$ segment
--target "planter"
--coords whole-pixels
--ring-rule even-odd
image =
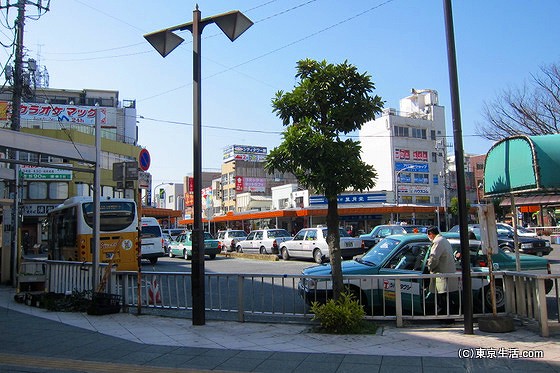
[[[514,323],[512,318],[508,316],[487,316],[478,318],[478,326],[480,331],[492,333],[505,333],[514,331],[515,329]]]

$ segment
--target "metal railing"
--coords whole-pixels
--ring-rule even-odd
[[[223,320],[275,322],[309,322],[313,316],[310,305],[314,301],[324,302],[333,293],[329,290],[330,276],[279,275],[275,274],[205,273],[205,299],[206,315],[208,319]],[[394,320],[399,328],[407,320],[463,319],[462,309],[463,301],[461,291],[444,294],[429,294],[428,283],[436,277],[461,278],[461,274],[433,275],[356,275],[343,277],[345,286],[365,308],[367,320]],[[138,284],[138,273],[112,271],[107,291],[121,296],[125,310],[179,317],[192,317],[192,308],[191,272],[142,272],[140,288]],[[499,315],[509,315],[539,323],[541,335],[548,336],[548,314],[546,290],[553,284],[556,290],[554,300],[559,308],[558,281],[560,275],[532,274],[521,272],[495,272],[496,284],[504,296],[497,306]],[[59,293],[91,289],[90,263],[46,261],[48,291]],[[488,280],[488,273],[472,272],[473,303],[475,317],[492,313]],[[437,310],[438,298],[445,294],[446,303],[442,309]],[[310,282],[315,284],[312,288]]]
[[[559,284],[560,274],[530,274],[522,272],[517,272],[507,271],[503,273],[504,287],[506,291],[506,313],[518,318],[538,322],[541,337],[549,337],[549,324],[547,298],[547,291],[549,287],[554,287],[554,300],[557,312],[560,308]],[[557,320],[560,324],[560,311]]]

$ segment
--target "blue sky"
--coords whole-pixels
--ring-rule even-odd
[[[398,108],[399,99],[408,95],[411,89],[436,89],[446,112],[447,134],[451,143],[453,136],[443,8],[443,1],[383,0],[295,0],[196,1],[53,0],[50,11],[37,20],[27,19],[24,40],[27,57],[36,58],[49,70],[51,88],[119,90],[121,100],[137,100],[139,144],[148,149],[152,159],[150,170],[154,185],[163,182],[181,182],[183,177],[192,172],[192,37],[188,31],[182,34],[185,42],[164,59],[144,40],[143,34],[191,21],[196,2],[204,17],[238,9],[256,23],[233,44],[215,25],[206,26],[202,40],[202,76],[203,170],[220,169],[223,148],[232,144],[267,146],[270,150],[281,142],[282,122],[272,113],[271,100],[278,90],[290,90],[294,87],[296,61],[307,58],[339,63],[347,60],[362,72],[368,72],[376,86],[375,93],[383,98],[386,107]],[[543,65],[557,62],[560,52],[556,46],[559,31],[560,2],[554,0],[530,1],[512,0],[470,0],[453,2],[463,138],[465,152],[478,154],[487,152],[492,143],[476,136],[475,125],[483,120],[481,110],[484,102],[492,101],[503,89],[521,87]],[[36,12],[28,5],[27,15]],[[10,52],[5,49],[3,62]]]

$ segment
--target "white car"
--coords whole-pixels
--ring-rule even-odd
[[[282,244],[280,248],[280,255],[284,260],[288,260],[292,257],[303,258],[312,258],[319,264],[330,260],[330,255],[328,245],[326,240],[328,231],[326,227],[319,227],[315,228],[304,228],[297,233],[292,240],[287,241]],[[358,237],[351,237],[344,229],[340,228],[340,243],[341,255],[344,260],[351,259],[355,256],[363,254],[365,250],[364,241]]]
[[[513,227],[507,224],[503,223],[496,223],[496,227],[498,231],[498,234],[509,234],[513,235],[514,231]],[[537,237],[536,231],[527,229],[522,227],[517,227],[518,236],[529,237]]]

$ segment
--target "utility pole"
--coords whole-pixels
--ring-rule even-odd
[[[15,21],[15,31],[16,29],[15,42],[14,70],[12,90],[11,130],[20,131],[21,127],[20,112],[24,86],[23,77],[23,42],[26,4],[32,5],[36,6],[39,12],[49,10],[50,0],[47,0],[46,6],[43,6],[41,0],[37,0],[36,4],[26,0],[17,0],[17,3],[11,3],[7,0],[6,5],[0,6],[0,10],[6,8],[17,7],[17,17]],[[16,283],[16,276],[19,254],[18,247],[20,232],[20,216],[19,212],[20,208],[19,183],[19,165],[14,162],[14,180],[10,188],[10,198],[13,198],[13,208],[11,218],[12,222],[11,237],[11,259],[10,263],[11,281],[14,286]],[[19,160],[19,151],[12,152],[10,157],[15,160]]]

